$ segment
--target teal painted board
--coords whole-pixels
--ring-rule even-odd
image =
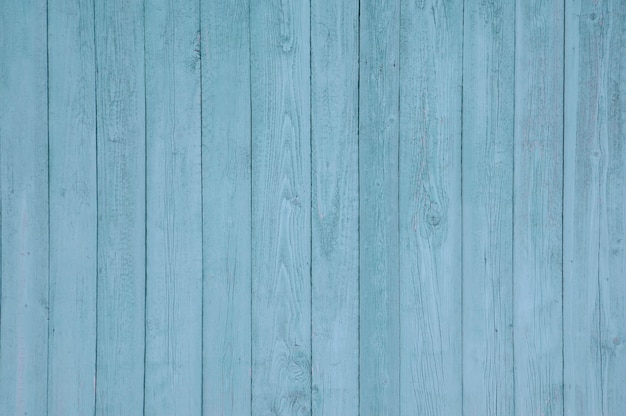
[[[145,317],[145,227],[145,90],[144,67],[144,5],[140,0],[95,2],[97,139],[98,233],[97,323],[96,415],[119,415],[142,414],[144,405]]]
[[[252,142],[252,415],[307,415],[311,413],[311,236],[310,67],[310,5],[308,1],[280,1],[250,2]]]
[[[359,222],[358,159],[358,2],[338,2],[331,0],[313,0],[311,6],[311,102],[312,214],[312,369],[312,415],[359,415],[359,245],[358,232]]]
[[[203,284],[203,410],[205,415],[246,415],[251,413],[251,174],[250,65],[249,0],[239,0],[228,2],[214,0],[201,4],[202,50],[202,130],[203,194]]]
[[[463,3],[457,0],[445,2],[403,0],[401,5],[400,40],[400,141],[399,190],[400,290],[400,415],[430,414],[435,415],[462,415],[462,283],[461,139]]]
[[[359,112],[359,237],[360,259],[360,415],[400,415],[400,286],[398,239],[398,217],[399,111],[399,48],[400,0],[381,2],[370,0],[361,0],[360,5]]]
[[[467,415],[513,415],[515,409],[513,351],[513,268],[512,260],[513,214],[514,84],[515,3],[506,1],[489,2],[466,2],[464,10],[463,95],[463,152],[462,156],[463,220],[463,413]]]
[[[0,415],[42,415],[46,413],[47,394],[49,242],[48,193],[47,19],[45,1],[22,1],[0,0],[0,151],[1,245],[2,249],[0,295]]]
[[[92,415],[95,409],[97,232],[96,136],[95,54],[94,43],[94,8],[92,1],[49,0],[48,5],[48,39],[49,143],[50,290],[48,390],[48,415]]]
[[[622,95],[626,86],[626,72],[623,58],[626,45],[624,41],[626,7],[619,1],[604,1],[593,4],[579,1],[567,1],[566,6],[565,134],[564,275],[564,353],[565,413],[573,415],[601,414],[608,415],[621,413],[626,399],[625,386],[626,353],[622,344],[626,330],[625,288],[623,278],[626,266],[623,241],[625,232],[624,183],[626,157],[623,142],[625,125],[622,116],[624,105]]]
[[[461,246],[462,240],[461,195],[461,90],[463,39],[463,1],[436,2],[427,1],[419,3],[407,0],[402,2],[400,29],[400,163],[399,173],[400,191],[399,199],[400,221],[400,399],[401,415],[427,414],[440,415],[462,414],[463,407],[462,390],[463,347],[462,340],[462,275]]]
[[[146,290],[145,393],[144,415],[200,415],[202,398],[202,243],[200,69],[199,41],[199,3],[195,0],[164,1],[160,0],[147,0],[145,4],[146,160]]]
[[[542,0],[516,3],[515,82],[514,211],[513,263],[514,267],[513,310],[514,331],[515,415],[555,415],[563,413],[562,294],[562,259],[563,113],[563,26],[564,18],[563,1]]]

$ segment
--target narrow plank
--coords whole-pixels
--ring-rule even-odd
[[[358,415],[359,409],[359,296],[358,285],[359,273],[358,228],[359,224],[358,167],[358,2],[337,2],[330,0],[313,0],[311,7],[311,57],[312,181],[312,372],[313,405],[312,415]]]
[[[464,7],[463,66],[463,145],[462,149],[463,273],[463,413],[467,415],[514,415],[513,344],[513,271],[512,267],[513,195],[514,74],[515,8],[513,1],[466,2]]]
[[[50,0],[48,4],[49,98],[49,176],[50,232],[50,298],[48,392],[48,415],[92,415],[95,409],[96,323],[97,231],[95,59],[94,40],[94,7],[92,1]]]
[[[400,311],[399,300],[398,201],[399,99],[399,36],[400,0],[382,2],[371,0],[361,0],[360,5],[359,135],[359,170],[360,192],[359,196],[360,256],[360,414],[365,416],[374,415],[400,415],[400,352],[399,339]]]
[[[600,186],[600,235],[599,239],[600,251],[599,279],[601,286],[600,336],[602,349],[602,375],[603,415],[623,414],[626,401],[626,322],[626,227],[626,29],[626,3],[618,0],[606,1],[606,9],[597,15],[596,20],[600,19],[599,25],[607,32],[602,63],[602,101],[599,107],[604,108],[606,120],[601,130],[601,158],[603,162]]]
[[[252,415],[308,415],[311,411],[311,299],[310,286],[311,248],[310,105],[310,5],[308,1],[272,1],[263,2],[251,1],[251,48],[252,164]]]
[[[46,415],[48,328],[49,231],[48,212],[47,40],[46,1],[38,0],[19,1],[0,0],[0,176],[2,227],[1,244],[2,248],[0,318],[0,415]]]
[[[461,145],[463,2],[458,0],[446,2],[429,1],[419,2],[404,0],[401,7],[400,78],[400,191],[399,198],[400,222],[401,348],[400,353],[401,415],[427,414],[438,415],[462,414],[462,276]]]
[[[201,143],[199,24],[199,3],[195,0],[146,0],[145,5],[146,117],[146,251],[147,261],[146,314],[145,415],[200,415],[202,411],[202,257]]]
[[[97,135],[98,235],[96,411],[96,415],[119,415],[142,414],[144,401],[145,299],[145,97],[144,70],[144,25],[143,2],[139,0],[112,0],[95,4]]]
[[[559,415],[563,413],[562,294],[562,225],[563,155],[563,79],[564,3],[559,0],[542,0],[533,2],[516,2],[515,96],[514,237],[513,245],[514,277],[514,358],[516,415]]]
[[[598,414],[618,414],[623,408],[626,397],[624,391],[626,364],[626,352],[622,344],[625,334],[626,313],[623,276],[626,271],[623,238],[626,211],[623,206],[625,189],[624,176],[625,153],[623,143],[624,129],[623,112],[624,104],[620,94],[626,87],[626,72],[623,58],[626,46],[624,39],[626,6],[616,1],[603,1],[594,4],[571,0],[566,7],[565,174],[564,248],[565,264],[564,301],[565,413],[575,415]]]
[[[251,411],[251,189],[250,65],[249,0],[224,1],[212,0],[201,4],[202,49],[202,127],[204,248],[203,253],[204,298],[203,359],[203,407],[205,415],[249,415]]]

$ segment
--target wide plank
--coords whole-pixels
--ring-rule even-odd
[[[142,414],[144,407],[145,314],[145,282],[146,278],[145,259],[145,91],[144,62],[144,3],[139,0],[113,0],[95,3],[97,139],[98,233],[97,326],[96,415],[129,415]]]
[[[462,415],[462,275],[461,144],[463,2],[458,0],[443,2],[402,0],[400,29],[400,147],[399,184],[400,294],[400,401],[401,415]]]
[[[50,299],[48,389],[48,415],[92,415],[95,409],[96,323],[97,233],[96,134],[95,58],[94,37],[94,8],[92,0],[49,0],[48,5],[48,36],[49,66],[48,77],[49,99],[49,171],[50,237]]]
[[[145,395],[144,414],[149,415],[200,415],[202,410],[202,245],[200,63],[199,3],[194,0],[145,0],[146,122],[146,304],[146,342]]]
[[[513,314],[514,332],[515,414],[520,416],[537,415],[559,415],[563,413],[562,251],[563,141],[563,41],[564,3],[559,0],[543,0],[534,2],[516,2],[515,81],[514,207],[513,270],[514,288]]]
[[[251,410],[251,152],[250,89],[250,65],[249,0],[222,1],[213,0],[201,3],[202,87],[203,237],[204,244],[203,257],[203,409],[205,415],[249,415]]]
[[[312,365],[313,415],[359,415],[359,246],[358,135],[358,2],[337,2],[333,0],[313,0],[311,6],[311,77],[312,239]]]
[[[45,415],[47,406],[48,327],[49,308],[48,289],[49,275],[48,162],[47,27],[47,3],[42,0],[28,0],[22,1],[0,0],[0,216],[1,220],[0,341],[0,415]]]
[[[360,304],[360,414],[364,416],[385,415],[400,415],[400,286],[398,236],[399,91],[399,48],[400,0],[382,2],[371,0],[362,0],[360,4],[359,111],[359,190]]]
[[[513,193],[514,79],[515,6],[513,2],[503,0],[491,2],[466,2],[464,7],[463,74],[463,144],[462,148],[463,270],[463,411],[465,415],[513,415],[515,406],[513,364]]]
[[[309,415],[311,411],[311,240],[310,91],[310,1],[273,0],[263,2],[251,1],[250,24],[251,46],[252,168],[252,415]]]
[[[625,282],[626,258],[624,251],[626,212],[624,205],[626,186],[624,182],[626,155],[623,139],[626,126],[623,117],[626,71],[625,59],[626,5],[618,1],[604,1],[593,3],[572,0],[566,3],[565,136],[564,241],[564,349],[565,414],[578,415],[598,414],[609,415],[622,413],[626,397],[623,387],[626,383],[626,351],[622,345],[626,332]]]

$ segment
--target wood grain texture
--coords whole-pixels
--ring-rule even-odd
[[[250,65],[249,0],[225,2],[214,0],[201,4],[202,49],[203,175],[204,260],[203,265],[204,284],[203,311],[204,320],[203,341],[203,413],[235,416],[251,414],[251,181],[250,163],[251,151],[250,92]]]
[[[516,415],[555,415],[563,413],[562,296],[562,212],[563,160],[563,27],[564,17],[563,2],[554,0],[516,2],[515,97],[514,237],[513,243],[514,281],[514,358]]]
[[[94,43],[94,10],[92,1],[49,0],[48,4],[49,106],[50,292],[48,391],[48,415],[92,415],[95,409],[96,325],[97,227],[95,54]]]
[[[116,0],[96,3],[95,10],[97,125],[98,240],[97,325],[96,415],[119,415],[142,414],[144,403],[145,316],[145,113],[144,52],[144,6],[141,0]]]
[[[515,6],[513,2],[492,1],[488,2],[465,2],[464,15],[463,96],[463,153],[462,157],[463,217],[463,413],[467,415],[513,415],[515,406],[513,364],[513,277],[512,258],[513,206],[514,58],[515,26]]]
[[[400,385],[399,306],[400,288],[398,239],[399,79],[399,34],[400,0],[381,2],[370,0],[361,0],[360,5],[359,153],[359,189],[360,213],[359,217],[360,271],[360,414],[365,416],[374,415],[400,415]]]
[[[626,353],[622,344],[626,331],[625,289],[623,279],[625,268],[624,241],[626,212],[623,205],[625,189],[624,106],[622,95],[626,87],[625,51],[626,7],[619,1],[602,1],[594,4],[569,0],[566,4],[565,136],[564,275],[564,332],[567,336],[564,343],[565,413],[573,415],[609,415],[622,413],[626,398],[623,387],[625,383]]]
[[[146,303],[146,353],[144,414],[152,415],[200,415],[202,411],[202,258],[201,121],[199,4],[196,0],[147,0],[145,4],[146,120],[146,254],[147,258]]]
[[[311,7],[311,60],[312,182],[312,373],[313,404],[312,415],[357,415],[359,411],[359,248],[358,137],[358,3],[327,0],[313,0]]]
[[[23,1],[0,0],[0,151],[1,245],[2,251],[0,293],[0,414],[13,415],[46,415],[48,337],[49,222],[48,215],[48,116],[47,87],[47,35],[46,2],[37,0]]]
[[[402,415],[430,414],[437,415],[462,414],[462,277],[461,244],[462,240],[461,181],[461,106],[463,12],[462,1],[437,2],[429,1],[419,2],[404,0],[402,4],[400,29],[400,155],[399,178],[401,311],[400,316],[400,371],[401,395],[400,406]]]
[[[310,283],[311,249],[310,104],[310,6],[308,1],[276,1],[251,2],[251,27],[252,185],[252,414],[257,415],[307,415],[311,413],[311,303]]]

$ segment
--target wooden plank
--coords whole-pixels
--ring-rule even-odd
[[[48,415],[82,415],[93,414],[95,409],[96,321],[97,231],[95,54],[94,45],[94,7],[92,1],[51,0],[48,4],[49,163],[50,245],[50,298],[48,390]]]
[[[46,415],[48,328],[49,231],[48,212],[47,37],[46,1],[38,0],[15,1],[0,0],[0,176],[2,227],[1,244],[2,251],[0,317],[0,415]]]
[[[360,209],[359,213],[360,239],[360,415],[399,415],[400,402],[399,289],[398,213],[399,85],[399,36],[400,0],[394,0],[384,3],[372,0],[361,0],[360,6],[359,148]]]
[[[200,65],[199,3],[195,0],[148,0],[145,4],[146,116],[146,242],[147,267],[146,294],[146,322],[145,415],[200,415],[202,410],[202,243]]]
[[[309,415],[311,410],[311,300],[310,285],[311,247],[310,110],[310,6],[308,1],[273,1],[263,2],[251,1],[251,47],[252,165],[252,415]]]
[[[145,300],[145,97],[144,70],[144,23],[143,2],[139,0],[114,0],[105,2],[96,2],[95,10],[97,125],[98,241],[96,415],[119,415],[142,414],[144,402]]]
[[[563,155],[563,41],[564,3],[559,0],[542,0],[534,2],[516,2],[515,99],[514,236],[513,246],[514,276],[514,358],[516,415],[555,415],[563,413],[562,296],[562,223]]]
[[[203,413],[235,416],[251,414],[251,195],[250,67],[249,0],[225,1],[213,0],[201,5],[202,49],[202,127],[204,248],[203,261],[204,288],[203,315],[204,319],[203,340]]]
[[[576,415],[621,413],[626,398],[623,387],[626,382],[626,351],[622,345],[626,330],[625,288],[623,278],[625,271],[624,241],[626,212],[623,206],[625,189],[624,181],[626,157],[623,144],[625,126],[623,116],[624,103],[621,96],[626,88],[626,71],[623,58],[626,47],[624,40],[626,7],[622,2],[606,1],[595,3],[569,1],[566,6],[565,173],[564,249],[565,265],[564,299],[565,413]]]
[[[400,77],[400,156],[399,177],[401,314],[400,319],[400,378],[401,415],[427,414],[450,415],[462,413],[462,275],[461,146],[463,1],[455,0],[446,3],[431,1],[403,1],[401,6]]]
[[[464,9],[463,96],[462,198],[463,224],[463,413],[467,415],[514,415],[513,344],[513,270],[512,266],[513,198],[514,71],[515,9],[514,2],[496,1],[491,3],[466,2]]]
[[[313,404],[312,415],[357,415],[359,411],[359,293],[358,288],[359,270],[358,229],[359,225],[358,152],[358,2],[337,2],[330,0],[313,0],[311,7],[311,68],[312,168],[312,327]]]

